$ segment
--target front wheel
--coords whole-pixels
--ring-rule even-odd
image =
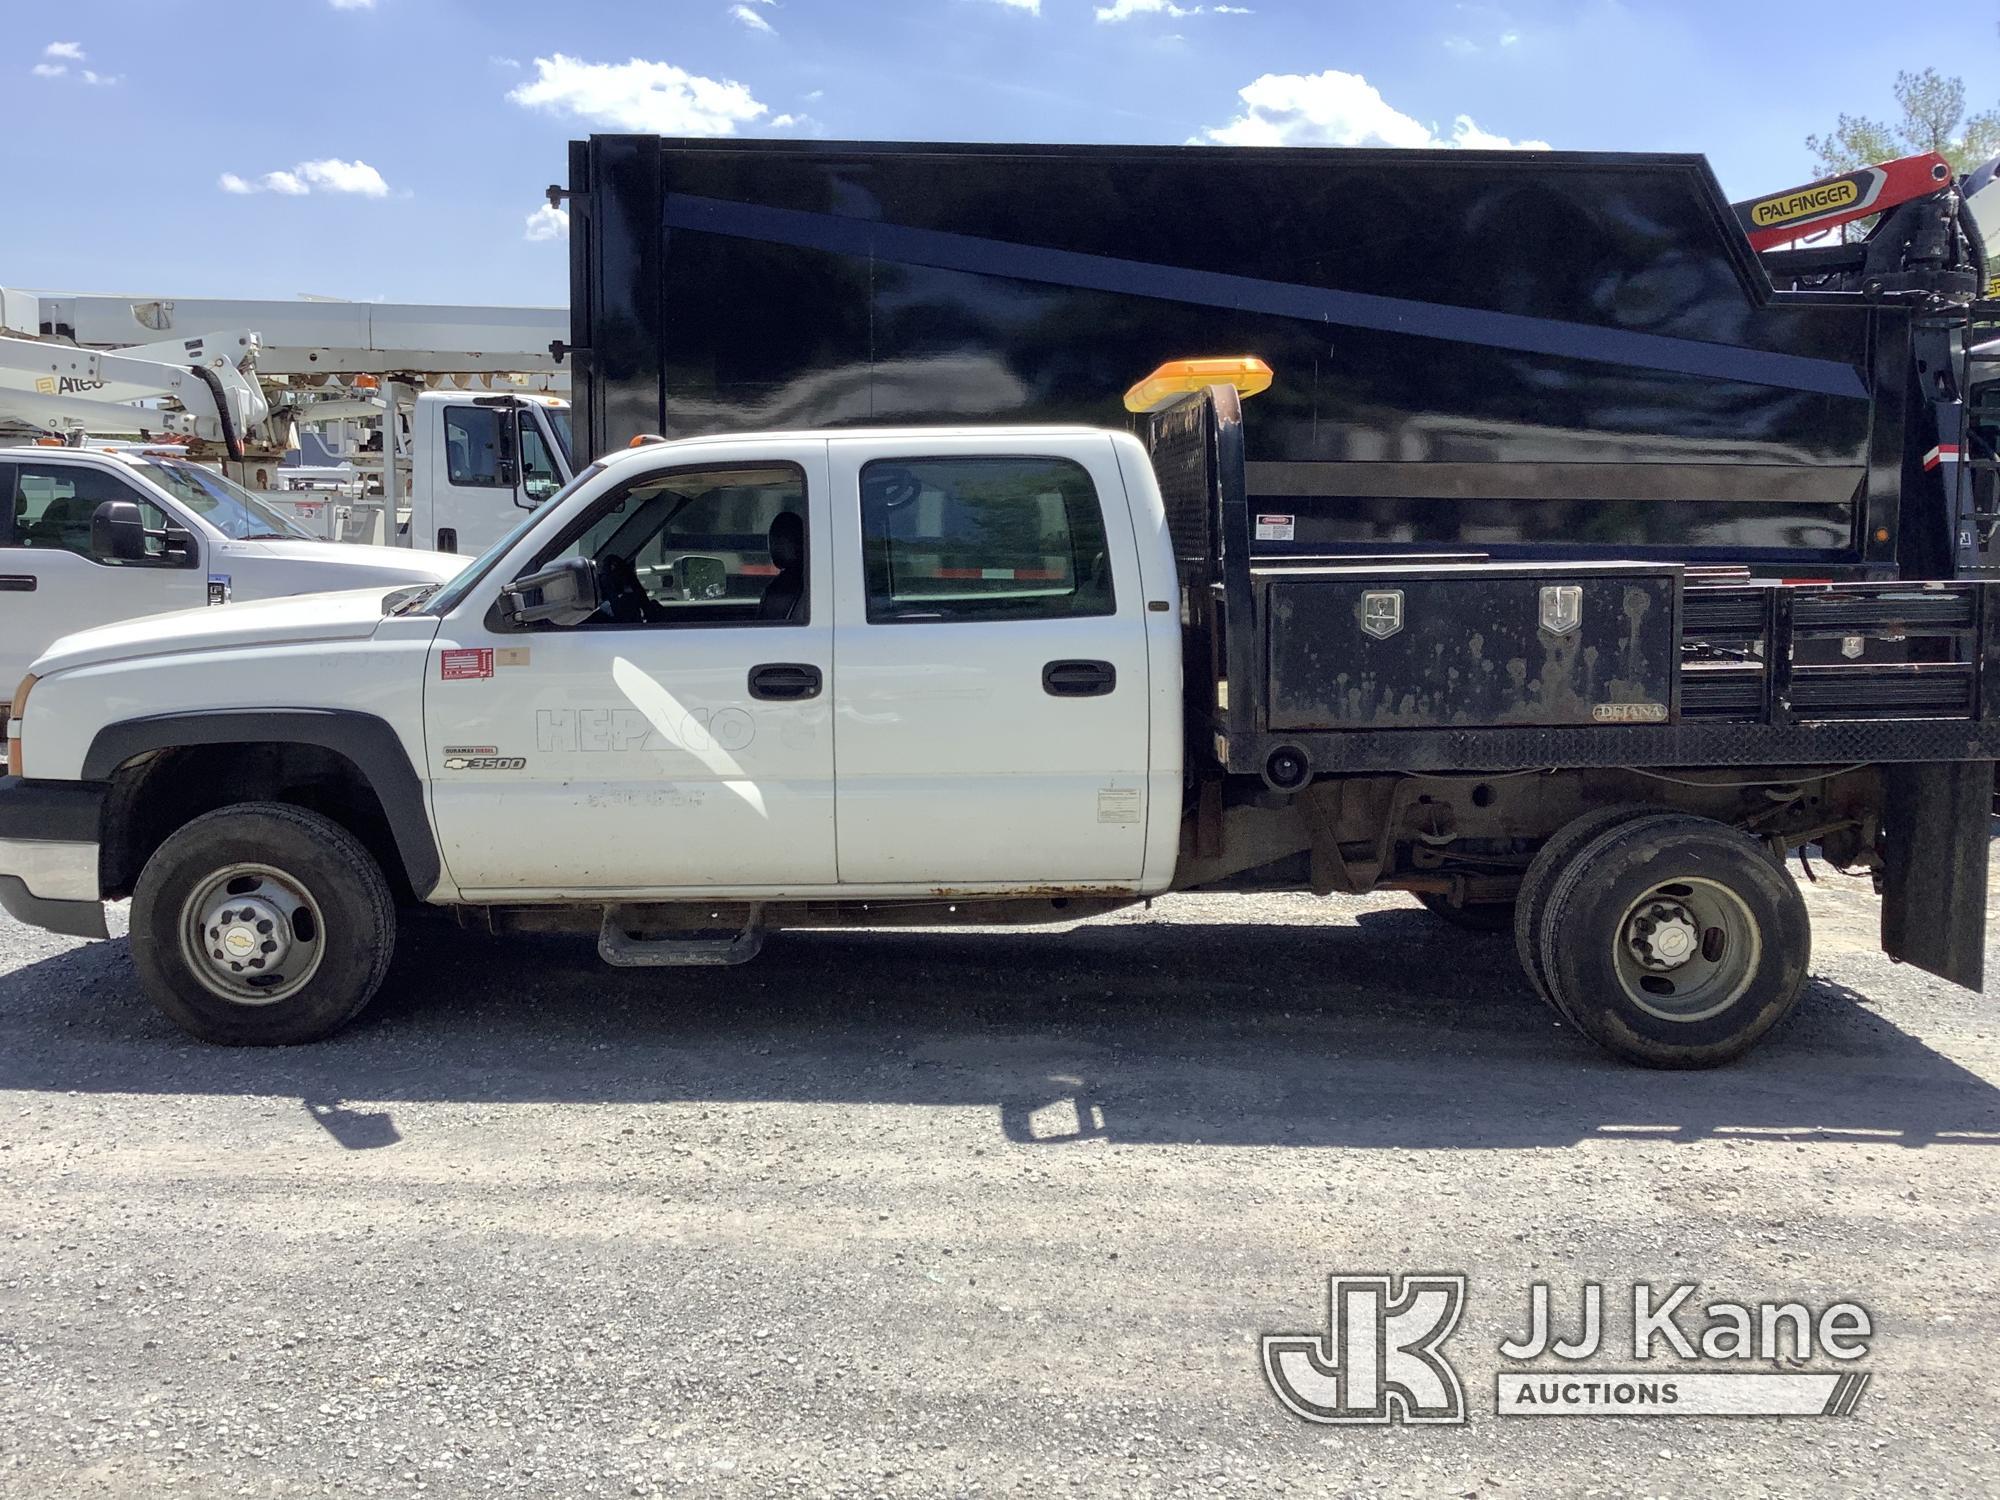
[[[381,983],[393,953],[396,922],[390,890],[375,860],[352,834],[324,816],[286,804],[248,802],[199,816],[169,837],[147,861],[134,890],[131,924],[132,954],[148,995],[171,1020],[202,1040],[228,1045],[281,1045],[318,1040],[340,1029],[366,1005]]]
[[[1653,1067],[1700,1068],[1728,1062],[1744,1054],[1795,1006],[1805,984],[1810,955],[1810,921],[1797,885],[1755,839],[1715,821],[1682,815],[1645,816],[1610,828],[1575,853],[1551,887],[1540,925],[1542,975],[1558,1007],[1604,1049],[1627,1061]]]

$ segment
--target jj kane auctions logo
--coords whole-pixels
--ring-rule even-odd
[[[1823,1357],[1846,1367],[1866,1356],[1873,1329],[1869,1312],[1854,1302],[1835,1302],[1817,1313],[1800,1302],[1716,1302],[1694,1307],[1695,1284],[1679,1284],[1662,1293],[1646,1282],[1631,1287],[1630,1357],[1638,1369],[1603,1369],[1589,1363],[1607,1349],[1604,1287],[1585,1283],[1570,1337],[1556,1329],[1548,1284],[1530,1287],[1527,1330],[1497,1344],[1501,1360],[1538,1367],[1503,1369],[1496,1378],[1495,1413],[1504,1416],[1609,1415],[1847,1415],[1857,1407],[1870,1375],[1852,1368],[1818,1371],[1796,1368]],[[1443,1349],[1465,1311],[1467,1280],[1462,1274],[1331,1275],[1325,1331],[1265,1335],[1261,1345],[1264,1378],[1285,1408],[1306,1421],[1324,1424],[1458,1424],[1466,1421],[1466,1399],[1458,1371]]]

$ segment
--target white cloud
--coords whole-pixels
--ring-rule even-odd
[[[538,77],[515,87],[506,97],[512,102],[630,131],[667,135],[728,135],[768,114],[768,108],[740,83],[695,75],[673,65],[634,58],[622,64],[588,63],[559,54],[533,60]]]
[[[350,10],[373,9],[377,0],[330,0],[331,5],[337,10]]]
[[[1455,56],[1468,57],[1479,55],[1489,50],[1487,45],[1463,33],[1453,33],[1443,39],[1444,48]],[[1521,40],[1520,32],[1513,30],[1501,32],[1491,45],[1503,50],[1517,47]]]
[[[383,197],[389,193],[388,187],[378,170],[360,160],[348,161],[331,158],[300,163],[295,171],[314,187],[330,192],[359,194],[372,197]]]
[[[1041,12],[1041,0],[991,0],[996,3],[1006,7],[1021,10],[1039,16]]]
[[[1438,144],[1467,149],[1527,150],[1552,150],[1548,142],[1536,140],[1517,141],[1480,129],[1469,115],[1462,114],[1455,117],[1450,137]]]
[[[1448,135],[1392,107],[1360,74],[1329,70],[1318,74],[1265,74],[1238,92],[1245,108],[1231,123],[1205,130],[1199,141],[1212,144],[1262,146],[1287,145],[1331,145],[1404,147],[1460,147],[1470,149],[1551,149],[1546,141],[1515,141],[1480,129],[1468,115],[1457,116]]]
[[[217,184],[225,193],[240,194],[270,192],[285,196],[305,196],[316,190],[332,193],[353,194],[376,198],[388,196],[389,188],[377,169],[362,161],[329,158],[299,163],[293,169],[269,171],[253,182],[233,172],[223,172]]]
[[[34,64],[30,71],[35,76],[52,79],[70,75],[69,63],[83,61],[88,56],[80,43],[59,40],[44,47],[43,57],[54,60]],[[105,75],[88,68],[79,68],[73,76],[88,86],[114,86],[123,81],[122,75]]]
[[[518,70],[523,66],[519,60],[511,57],[492,55],[487,59],[490,65],[511,70]]]
[[[566,209],[544,204],[526,216],[525,239],[531,242],[545,242],[568,238],[570,233],[570,216]]]
[[[1249,6],[1176,6],[1173,0],[1112,0],[1108,6],[1098,6],[1098,23],[1131,20],[1136,16],[1165,16],[1170,20],[1181,20],[1186,16],[1253,16]],[[1183,40],[1177,36],[1171,40]]]
[[[1112,4],[1095,8],[1095,18],[1100,23],[1121,22],[1143,14],[1158,14],[1177,19],[1201,13],[1201,7],[1184,8],[1167,0],[1113,0]]]
[[[750,4],[736,4],[731,7],[728,13],[731,17],[750,29],[768,35],[776,35],[776,28]]]

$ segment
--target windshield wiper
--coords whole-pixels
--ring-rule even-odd
[[[410,613],[426,602],[443,587],[442,583],[412,586],[392,592],[384,601],[384,614],[401,615]]]

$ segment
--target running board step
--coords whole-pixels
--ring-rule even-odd
[[[629,933],[627,915],[632,908],[606,907],[597,950],[604,963],[620,967],[710,966],[743,964],[759,955],[766,936],[761,906],[750,907],[743,929],[732,939],[681,937],[636,938]]]

